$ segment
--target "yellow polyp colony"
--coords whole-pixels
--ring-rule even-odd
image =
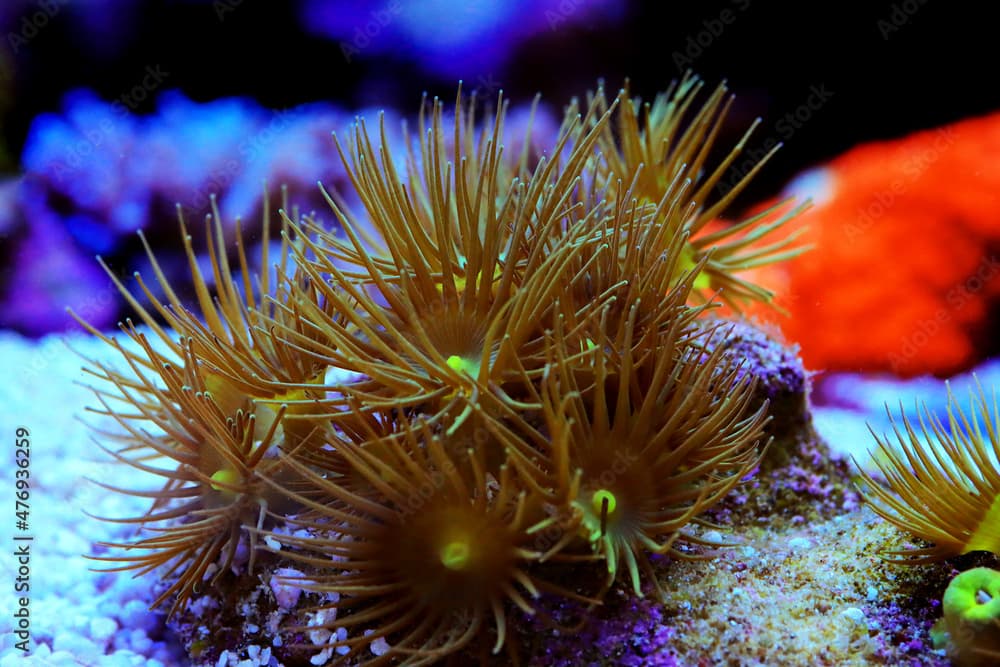
[[[598,143],[605,158],[595,170],[599,184],[630,183],[635,179],[635,189],[629,193],[641,204],[652,206],[683,200],[692,208],[681,207],[666,221],[672,234],[688,234],[680,266],[682,271],[705,260],[696,277],[692,298],[707,298],[719,289],[718,298],[737,310],[746,302],[771,300],[771,292],[737,275],[742,271],[787,259],[805,250],[794,243],[802,229],[769,244],[760,243],[805,209],[801,206],[782,213],[786,201],[750,219],[733,225],[721,224],[718,217],[746,187],[779,147],[775,147],[717,200],[710,203],[709,198],[743,150],[760,121],[754,122],[725,158],[713,167],[708,156],[733,100],[723,83],[717,87],[703,105],[692,104],[705,87],[703,80],[688,74],[648,104],[632,96],[627,86],[618,93],[615,122],[606,124]],[[609,108],[603,89],[593,97],[600,110]]]
[[[254,569],[258,531],[264,526],[267,508],[289,507],[266,488],[261,479],[273,476],[290,481],[273,456],[281,446],[300,447],[303,438],[286,437],[286,431],[312,433],[324,430],[326,421],[293,425],[285,415],[304,404],[316,405],[325,398],[325,389],[304,389],[323,376],[323,366],[305,357],[294,347],[261,331],[293,317],[270,301],[289,287],[275,285],[267,272],[257,279],[258,294],[251,289],[250,271],[239,224],[234,237],[240,260],[234,271],[227,255],[222,222],[213,200],[214,215],[205,229],[215,293],[209,290],[182,218],[180,226],[195,289],[197,312],[182,302],[170,286],[145,238],[140,235],[165,301],[159,299],[137,274],[138,291],[150,305],[145,308],[109,269],[107,273],[151,333],[142,332],[129,320],[120,327],[136,346],[125,348],[76,317],[84,327],[119,350],[130,373],[94,361],[86,371],[105,388],[94,388],[100,405],[94,412],[112,417],[125,435],[109,435],[114,441],[125,442],[112,456],[121,462],[160,477],[164,482],[149,511],[141,517],[109,518],[105,520],[148,527],[152,536],[101,545],[120,553],[93,557],[114,569],[154,570],[162,566],[172,579],[152,605],[157,606],[170,600],[170,616],[182,609],[195,593],[205,590],[204,580],[212,570],[211,586],[230,574],[242,542],[248,546],[247,572]],[[261,264],[271,265],[268,216],[264,219]],[[287,266],[290,253],[287,239],[276,261],[279,266]],[[265,400],[295,395],[297,402],[272,406]],[[148,490],[115,489],[123,493],[149,498]],[[155,349],[147,337],[159,337],[161,345]]]
[[[889,561],[908,564],[931,562],[975,551],[1000,552],[1000,434],[996,427],[1000,420],[995,400],[989,401],[980,385],[970,396],[970,412],[964,411],[949,387],[947,421],[943,422],[924,407],[919,413],[919,428],[914,427],[905,413],[901,415],[902,429],[889,413],[896,442],[876,434],[879,449],[874,459],[889,485],[883,486],[867,472],[861,472],[866,500],[875,512],[901,529],[931,543],[929,547],[888,550],[883,554]]]
[[[185,225],[181,224],[199,312],[186,308],[149,252],[163,301],[139,279],[139,299],[113,277],[151,335],[128,323],[123,329],[142,351],[132,353],[98,331],[90,330],[121,350],[135,377],[93,363],[100,413],[113,416],[126,434],[115,459],[165,478],[149,514],[123,519],[157,533],[111,545],[115,567],[146,572],[161,567],[169,586],[154,604],[172,600],[171,614],[184,612],[197,589],[224,604],[259,582],[237,559],[265,562],[269,573],[292,565],[302,576],[281,575],[311,594],[310,618],[290,613],[283,645],[291,662],[302,662],[293,639],[326,630],[339,662],[418,665],[508,650],[507,662],[518,661],[508,622],[511,611],[535,614],[543,592],[595,605],[622,577],[637,596],[645,583],[663,592],[652,553],[680,560],[703,557],[691,526],[754,470],[766,445],[767,404],[754,403],[755,380],[717,344],[726,331],[698,323],[716,304],[697,290],[721,287],[732,304],[771,295],[733,274],[795,251],[783,243],[755,255],[751,243],[786,222],[737,222],[734,235],[705,231],[735,194],[713,202],[708,195],[741,147],[712,169],[708,157],[724,111],[724,89],[711,94],[704,110],[687,116],[701,84],[688,77],[664,100],[642,108],[624,90],[609,103],[600,89],[583,111],[571,104],[552,147],[527,134],[520,155],[504,153],[506,103],[481,122],[459,93],[450,125],[440,100],[425,105],[402,157],[389,152],[383,118],[374,133],[362,122],[334,141],[361,206],[350,211],[324,190],[336,227],[282,213],[280,254],[269,256],[268,219],[264,222],[259,266],[279,268],[253,274],[238,226],[233,265],[217,209],[206,231],[212,276],[203,276]],[[604,561],[608,573],[593,581],[592,561]],[[374,657],[369,648],[380,639],[390,648]],[[146,336],[158,336],[167,352],[156,352]],[[167,461],[153,470],[149,458]]]

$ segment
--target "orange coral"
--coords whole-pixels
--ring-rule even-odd
[[[750,279],[784,296],[777,302],[791,317],[758,312],[761,316],[776,320],[790,340],[800,343],[806,365],[820,370],[891,371],[906,376],[928,373],[947,375],[965,369],[991,351],[990,303],[1000,295],[1000,161],[1000,114],[969,120],[895,140],[860,146],[796,180],[789,189],[813,197],[815,205],[793,225],[808,227],[801,239],[815,250],[777,266],[767,267]]]

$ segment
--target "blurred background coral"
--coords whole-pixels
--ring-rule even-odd
[[[536,132],[555,133],[563,106],[604,80],[614,90],[630,77],[632,90],[647,99],[690,68],[711,84],[726,78],[736,98],[718,146],[730,147],[757,116],[764,119],[719,189],[720,196],[776,143],[785,144],[730,210],[735,218],[787,193],[813,197],[814,207],[801,219],[814,250],[761,278],[776,288],[787,315],[752,313],[781,327],[813,370],[946,375],[966,371],[996,352],[1000,265],[993,257],[1000,244],[1000,175],[991,165],[1000,147],[1000,89],[968,83],[968,76],[991,57],[989,25],[960,7],[915,1],[868,3],[862,10],[736,0],[670,6],[670,21],[660,20],[661,3],[599,0],[371,2],[306,0],[260,3],[237,0],[8,0],[0,6],[0,185],[0,326],[34,336],[73,328],[63,309],[68,304],[99,326],[110,328],[127,311],[93,256],[100,255],[120,277],[149,268],[136,231],[142,228],[170,274],[183,273],[176,205],[197,230],[215,195],[225,221],[259,219],[265,183],[273,206],[287,185],[291,204],[330,217],[314,183],[341,188],[344,171],[328,134],[345,129],[359,113],[372,125],[385,108],[390,142],[400,142],[400,120],[415,116],[422,93],[451,97],[459,79],[465,93],[493,101],[501,89],[517,110],[543,94]]]

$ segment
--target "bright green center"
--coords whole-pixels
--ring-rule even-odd
[[[592,506],[596,514],[602,515],[604,511],[604,503],[607,502],[607,514],[612,514],[616,507],[616,499],[613,493],[605,489],[600,489],[592,494]]]
[[[465,541],[452,541],[445,545],[440,552],[440,559],[442,564],[447,568],[454,571],[461,571],[468,565],[470,558],[470,551],[469,544]]]
[[[474,364],[460,355],[451,355],[446,360],[446,364],[453,370],[459,372],[463,372],[471,374],[475,369]]]
[[[696,266],[695,256],[695,252],[690,245],[686,245],[682,250],[679,264],[681,272],[692,270]],[[711,285],[709,276],[702,270],[695,277],[693,285],[694,289],[699,290],[708,289]]]
[[[228,487],[237,485],[240,480],[238,473],[233,470],[224,468],[217,471],[211,475],[210,479],[212,488],[217,491],[229,491]]]

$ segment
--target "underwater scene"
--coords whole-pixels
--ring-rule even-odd
[[[0,421],[6,448],[0,478],[0,666],[170,667],[449,666],[604,667],[823,666],[1000,667],[1000,90],[992,82],[994,24],[963,6],[908,0],[850,6],[729,0],[701,3],[593,0],[288,0],[4,0],[0,5]]]

